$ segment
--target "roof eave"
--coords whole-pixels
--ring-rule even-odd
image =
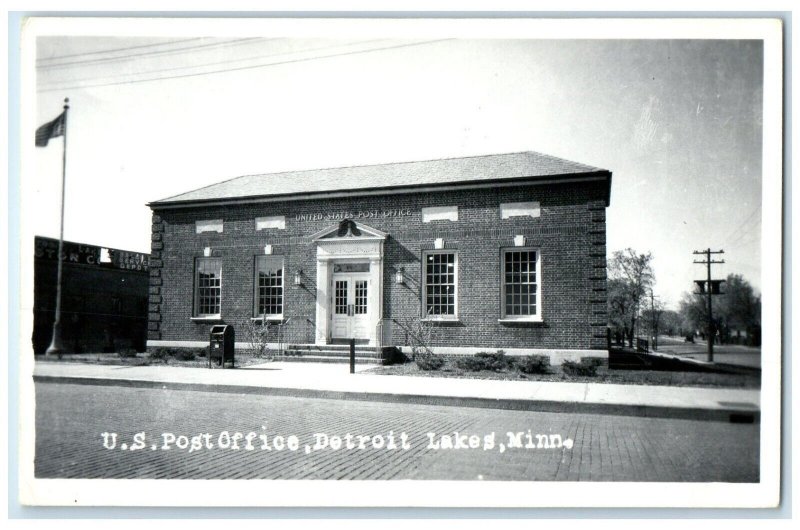
[[[610,200],[611,171],[602,169],[580,173],[574,173],[480,180],[462,181],[455,183],[436,183],[364,188],[267,195],[257,195],[236,197],[184,200],[173,201],[167,200],[159,200],[145,204],[153,210],[175,208],[181,208],[210,205],[219,205],[269,201],[315,199],[333,195],[340,196],[353,196],[378,195],[396,193],[412,193],[416,190],[422,191],[427,190],[463,189],[477,186],[482,187],[493,187],[499,185],[551,184],[568,183],[581,180],[603,178],[607,179],[606,207]]]

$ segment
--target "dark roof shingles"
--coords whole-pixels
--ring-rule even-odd
[[[342,191],[357,191],[371,189],[454,184],[466,182],[497,181],[530,177],[565,176],[607,171],[602,169],[534,152],[486,155],[480,156],[325,169],[307,170],[243,176],[156,201],[151,204],[218,200]]]

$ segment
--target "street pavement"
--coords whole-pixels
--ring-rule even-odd
[[[51,379],[36,380],[36,445],[35,474],[37,478],[314,479],[438,479],[459,480],[748,482],[759,481],[759,425],[623,415],[508,410],[430,405],[291,397],[245,393],[108,385],[67,384]],[[510,448],[507,432],[519,433],[524,447]],[[347,434],[364,436],[349,450],[345,442]],[[343,439],[341,449],[331,449],[337,436]],[[443,435],[460,448],[445,448]],[[204,370],[180,369],[186,377]],[[140,433],[141,449],[135,450],[135,433]],[[292,435],[297,436],[297,450],[290,449]],[[391,434],[396,448],[387,450]],[[529,444],[524,437],[530,431],[533,443]],[[540,433],[551,447],[543,447]],[[427,433],[435,433],[432,446]]]
[[[727,364],[752,368],[761,368],[761,348],[727,344],[714,346],[714,363]],[[677,355],[683,357],[704,361],[708,360],[707,345],[706,341],[687,342],[682,339],[671,337],[659,336],[658,343],[658,352]]]

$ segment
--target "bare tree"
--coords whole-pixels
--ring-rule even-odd
[[[435,336],[436,326],[429,322],[425,322],[421,317],[411,316],[397,322],[405,334],[405,341],[406,345],[410,346],[412,353],[412,360],[416,360],[419,358],[425,358],[433,356],[432,346],[435,340]]]
[[[263,358],[271,360],[274,356],[274,352],[271,351],[270,342],[274,342],[277,331],[277,325],[263,318],[259,319],[249,319],[245,321],[245,339],[249,345],[248,349],[253,356],[259,358]]]
[[[653,257],[651,253],[641,254],[630,248],[614,252],[608,266],[609,282],[609,311],[611,315],[612,321],[616,319],[623,323],[623,328],[628,336],[630,346],[632,347],[637,321],[645,295],[651,289],[655,282],[655,276],[652,267]]]

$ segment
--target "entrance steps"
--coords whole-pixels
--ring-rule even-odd
[[[350,349],[349,344],[329,344],[325,345],[309,344],[290,344],[285,347],[283,356],[276,356],[275,360],[290,362],[313,362],[336,363],[349,363],[350,355]],[[381,361],[381,356],[376,350],[375,346],[361,345],[355,345],[355,362],[358,364],[379,364]]]

